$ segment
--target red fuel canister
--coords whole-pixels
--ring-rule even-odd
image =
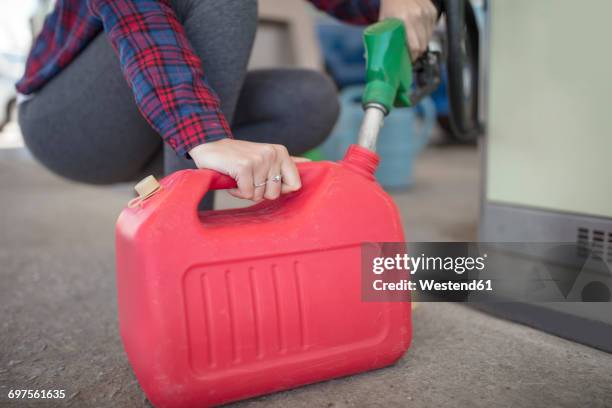
[[[209,170],[184,170],[162,179],[161,188],[139,204],[124,209],[116,224],[117,279],[120,332],[129,360],[139,382],[150,401],[157,407],[200,407],[220,404],[390,365],[403,355],[411,341],[410,304],[397,302],[364,302],[361,298],[361,243],[366,242],[399,242],[404,240],[399,214],[394,203],[372,177],[378,161],[376,154],[358,146],[352,146],[343,161],[302,163],[298,164],[303,186],[300,191],[242,209],[197,212],[197,206],[206,191],[236,187],[231,178]]]

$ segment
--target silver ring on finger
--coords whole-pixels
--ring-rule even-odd
[[[268,181],[267,179],[266,181],[264,181],[260,183],[255,183],[254,186],[256,188],[262,187],[266,185]]]
[[[271,181],[275,183],[277,183],[281,182],[282,178],[282,176],[280,175],[275,175],[275,176],[271,178]]]

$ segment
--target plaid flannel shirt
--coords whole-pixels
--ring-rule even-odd
[[[178,154],[185,154],[192,148],[200,144],[232,136],[230,128],[220,108],[219,98],[207,82],[200,61],[190,45],[183,28],[168,0],[57,0],[55,8],[45,21],[42,31],[35,41],[27,61],[24,77],[16,84],[18,92],[29,95],[40,89],[64,68],[102,31],[106,33],[119,58],[122,71],[133,92],[139,109],[149,123]],[[379,0],[310,0],[316,7],[342,20],[357,24],[366,24],[377,20]]]

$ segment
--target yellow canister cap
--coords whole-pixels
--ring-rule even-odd
[[[159,190],[161,186],[157,180],[153,175],[149,175],[136,184],[134,188],[138,195],[141,200],[143,200],[147,198]]]

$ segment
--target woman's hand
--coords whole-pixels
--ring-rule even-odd
[[[258,201],[264,199],[276,199],[282,194],[295,191],[301,189],[301,183],[298,171],[294,161],[306,161],[308,159],[292,158],[284,146],[271,144],[259,143],[230,139],[223,139],[218,141],[201,144],[190,150],[189,153],[198,168],[208,168],[230,176],[236,180],[238,188],[230,190],[230,194],[240,198]],[[276,176],[281,176],[281,181],[274,181]]]
[[[388,18],[395,18],[403,20],[406,32],[412,60],[415,60],[426,50],[436,25],[437,15],[437,11],[431,0],[382,0],[379,15],[380,20]]]

